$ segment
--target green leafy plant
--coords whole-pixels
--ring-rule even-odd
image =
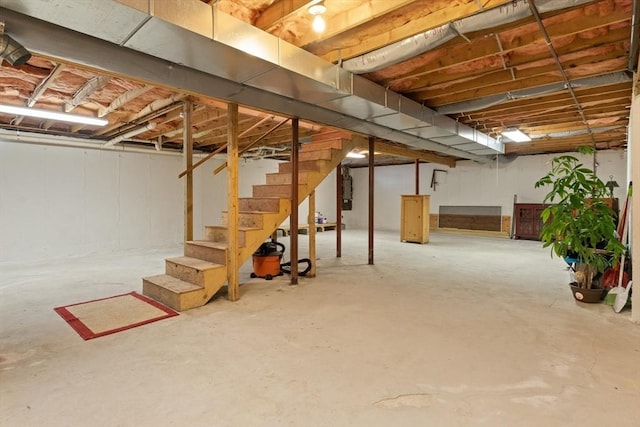
[[[616,264],[626,249],[616,236],[616,214],[606,201],[607,189],[605,185],[595,174],[593,170],[586,167],[575,157],[568,154],[552,158],[551,171],[535,183],[535,188],[551,186],[550,191],[546,194],[543,203],[553,203],[544,209],[541,215],[543,225],[540,237],[544,247],[551,247],[552,253],[562,258],[569,256],[576,257],[582,265],[585,280],[580,282],[582,287],[591,288],[593,275],[597,272],[602,273],[611,263]],[[588,154],[594,151],[584,148],[581,152]]]

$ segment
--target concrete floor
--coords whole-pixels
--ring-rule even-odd
[[[221,297],[202,307],[156,323],[85,342],[52,310],[58,306],[142,289],[140,277],[161,272],[164,257],[176,255],[181,249],[89,257],[62,261],[0,266],[0,425],[5,426],[581,426],[640,426],[640,373],[636,369],[640,355],[640,326],[630,322],[629,311],[616,315],[609,306],[576,303],[570,294],[564,265],[536,242],[432,233],[429,245],[399,243],[397,233],[376,233],[376,266],[367,266],[367,232],[347,230],[344,235],[343,259],[334,258],[335,232],[319,233],[319,276],[314,279],[301,278],[301,285],[291,288],[285,278],[269,282],[259,279],[249,280],[250,264],[242,267],[241,301],[232,303]],[[307,246],[307,236],[300,236],[301,247]]]

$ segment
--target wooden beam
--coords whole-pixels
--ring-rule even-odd
[[[192,104],[188,99],[183,105],[183,118],[184,140],[183,148],[184,164],[185,170],[190,170],[185,180],[184,216],[184,240],[189,241],[193,240],[193,175],[192,171],[193,163],[193,148],[191,120]]]
[[[538,30],[515,37],[500,37],[500,45],[494,37],[477,38],[468,43],[462,40],[456,44],[446,46],[432,51],[427,54],[435,59],[423,65],[416,67],[409,71],[403,71],[399,73],[393,73],[393,67],[388,70],[390,77],[381,83],[385,86],[389,85],[392,90],[405,79],[418,77],[433,72],[442,72],[451,67],[459,66],[479,59],[495,57],[496,55],[509,54],[508,65],[512,66],[521,63],[522,58],[533,58],[528,51],[526,55],[517,53],[519,49],[536,45],[544,42],[542,35]],[[552,40],[598,29],[607,32],[598,38],[599,43],[604,43],[622,40],[629,37],[629,27],[610,30],[606,27],[610,25],[616,25],[630,19],[629,13],[619,10],[606,16],[590,14],[581,18],[550,25],[547,28]],[[562,54],[588,47],[593,46],[593,42],[589,37],[577,38],[574,42],[559,48],[558,52]],[[548,53],[544,50],[544,54],[548,57]]]
[[[480,9],[477,2],[466,2],[453,6],[445,7],[422,16],[416,19],[409,20],[403,25],[383,29],[381,28],[374,34],[361,35],[357,41],[353,40],[349,47],[330,52],[329,54],[323,55],[324,59],[334,62],[340,59],[348,59],[396,42],[431,29],[438,27],[452,21],[477,13]],[[512,2],[512,0],[482,0],[482,9],[487,9],[503,5]],[[311,49],[312,53],[318,53]]]
[[[355,7],[346,9],[344,12],[329,16],[326,20],[327,22],[327,28],[323,33],[319,34],[309,31],[306,32],[293,43],[301,48],[302,47],[338,36],[359,26],[363,25],[372,20],[391,13],[405,6],[412,4],[416,0],[387,0],[381,1],[377,1],[368,1]]]
[[[228,106],[228,120],[227,127],[228,131],[227,156],[227,162],[228,166],[227,175],[227,187],[228,191],[227,202],[227,231],[228,235],[227,262],[228,298],[231,301],[236,301],[240,298],[239,291],[239,260],[238,256],[239,252],[238,221],[239,213],[238,198],[238,105],[231,102]]]
[[[466,85],[476,87],[478,81],[485,85],[493,84],[497,81],[507,81],[515,79],[520,79],[555,71],[557,67],[554,63],[550,64],[545,63],[549,58],[549,53],[545,55],[541,54],[536,56],[529,55],[526,60],[519,61],[517,65],[511,61],[506,71],[501,63],[488,64],[484,61],[478,61],[466,65],[462,71],[451,70],[448,72],[436,71],[411,80],[410,84],[405,84],[401,87],[404,92],[413,92],[426,87],[435,88],[445,85],[449,87],[457,82],[461,82]],[[588,49],[581,50],[579,58],[574,55],[562,55],[560,59],[564,67],[569,68],[601,62],[608,59],[613,59],[626,56],[627,50],[625,46],[627,41],[617,42]],[[545,65],[536,65],[541,63]]]
[[[452,93],[443,88],[436,91],[428,90],[414,93],[412,97],[430,107],[435,107],[498,94],[503,94],[514,90],[527,89],[543,86],[550,84],[562,82],[562,78],[555,73],[551,73],[520,79],[508,81],[494,81],[490,86],[476,87],[451,88],[456,92]],[[595,69],[592,65],[582,68],[567,71],[571,78],[585,78],[600,75],[602,71],[599,67],[607,68],[607,72],[612,72],[625,71],[624,58],[612,60],[610,64],[599,64]]]
[[[264,10],[255,21],[254,26],[268,32],[278,25],[290,18],[292,18],[313,2],[310,0],[281,0],[275,2]]]

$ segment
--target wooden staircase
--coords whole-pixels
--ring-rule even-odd
[[[227,226],[205,226],[205,240],[187,241],[184,247],[184,256],[165,259],[165,274],[143,278],[143,294],[179,311],[183,311],[206,304],[211,298],[227,281]],[[286,162],[279,164],[279,172],[266,174],[266,185],[253,185],[253,197],[238,199],[239,210],[238,265],[242,265],[291,213],[291,193],[292,163]],[[303,144],[299,153],[299,201],[303,201],[342,161],[355,144],[347,133],[337,131],[315,135],[310,143]],[[226,224],[226,214],[223,214],[223,223]]]

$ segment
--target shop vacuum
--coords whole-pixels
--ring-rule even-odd
[[[282,275],[284,273],[290,274],[291,262],[281,263],[285,250],[285,245],[274,240],[262,243],[260,247],[253,253],[253,271],[250,276],[253,278],[263,278],[271,281],[274,277]],[[311,269],[311,263],[310,259],[306,258],[298,260],[298,263],[307,263],[307,268],[298,274],[304,277]]]

